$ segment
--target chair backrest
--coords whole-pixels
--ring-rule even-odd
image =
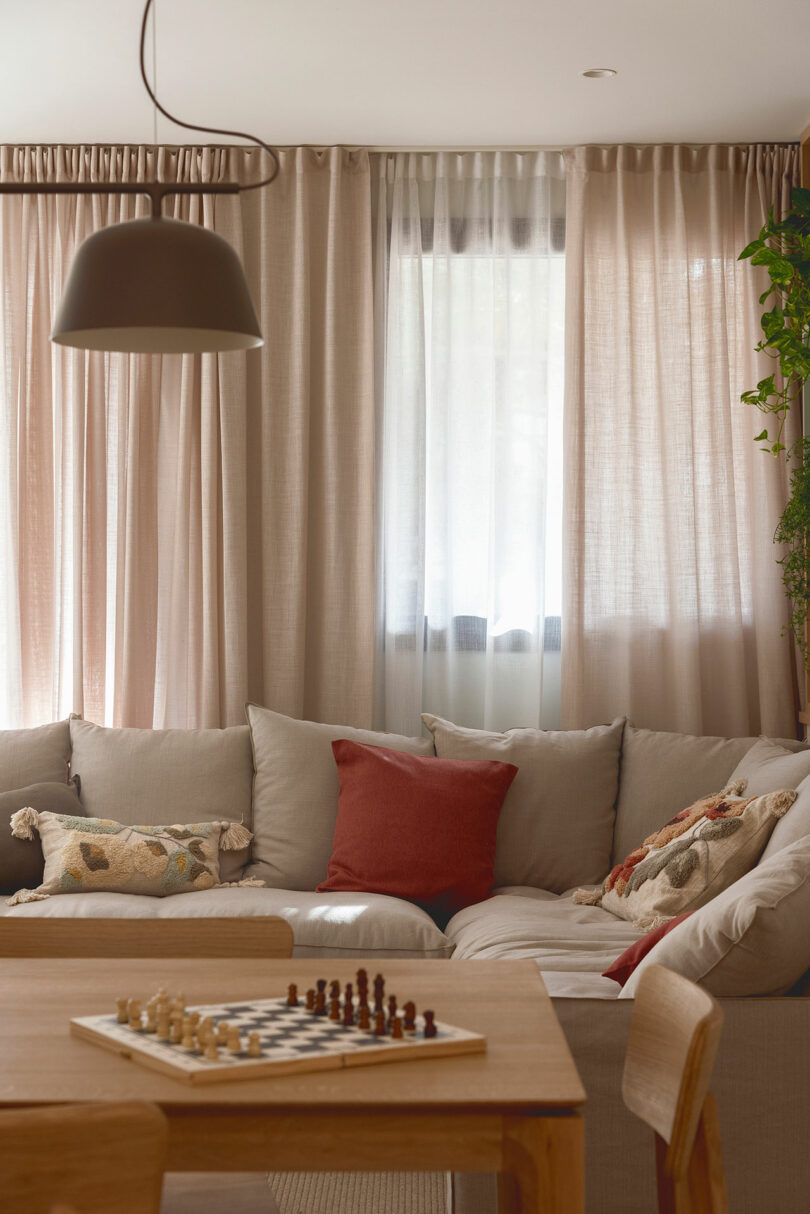
[[[626,1106],[652,1128],[667,1147],[663,1161],[664,1172],[676,1183],[686,1176],[706,1098],[723,1022],[723,1013],[712,996],[685,978],[661,966],[651,965],[645,969],[637,989],[626,1057],[622,1092]]]
[[[0,1112],[0,1169],[3,1209],[31,1214],[48,1214],[56,1208],[84,1214],[159,1214],[169,1128],[165,1117],[156,1105],[140,1102],[113,1104],[82,1104]]]
[[[115,919],[18,916],[0,916],[0,957],[12,958],[226,958],[237,959],[260,958],[288,958],[292,955],[293,933],[288,921],[276,916],[215,918]]]

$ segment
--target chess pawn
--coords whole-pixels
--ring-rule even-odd
[[[229,1033],[227,1039],[227,1048],[230,1053],[240,1053],[242,1049],[242,1045],[238,1029],[234,1028]]]
[[[403,1027],[406,1032],[415,1031],[416,1025],[415,1021],[416,1011],[415,1002],[409,1001],[403,1005],[404,1020]]]
[[[182,1029],[181,1022],[179,1019],[175,1019],[170,1022],[169,1040],[171,1044],[180,1044],[182,1039]]]
[[[171,1031],[171,1023],[167,1015],[165,1015],[158,1018],[156,1033],[157,1039],[162,1040],[166,1040],[170,1039]]]
[[[227,1021],[220,1021],[217,1026],[216,1033],[217,1043],[220,1045],[225,1045],[230,1031],[230,1026]]]
[[[157,1023],[156,1006],[150,1003],[147,1007],[147,1020],[145,1028],[145,1031],[149,1033],[154,1033],[157,1029]]]
[[[189,1017],[193,1026],[196,1030],[196,1028],[200,1022],[200,1013],[195,1011],[191,1012]]]
[[[335,997],[330,1000],[329,1009],[329,1019],[335,1021],[341,1020],[341,1007],[339,998]]]
[[[373,1031],[375,1036],[384,1036],[386,1033],[386,1016],[385,1011],[381,1009],[375,1013],[374,1020],[374,1027]]]
[[[318,990],[315,998],[314,1013],[317,1016],[326,1015],[326,996],[324,990]]]
[[[121,1024],[127,1024],[129,1019],[128,1008],[128,999],[124,997],[116,999],[117,1007],[117,1022]]]
[[[314,1011],[316,994],[314,988],[309,988],[306,993],[306,1011]]]
[[[436,1037],[437,1033],[437,1028],[434,1022],[434,1012],[427,1010],[423,1013],[424,1019],[424,1036],[426,1039]]]
[[[260,1039],[260,1035],[258,1031],[251,1031],[248,1035],[248,1055],[251,1057],[262,1057],[262,1051]]]
[[[294,1007],[299,1005],[299,1001],[297,991],[297,985],[293,983],[288,986],[287,1005]]]
[[[143,1031],[144,1027],[141,1011],[129,1016],[129,1028],[135,1031]]]
[[[391,1035],[393,1039],[403,1039],[404,1037],[401,1017],[397,1016],[394,1016],[391,1022]]]
[[[208,1016],[201,1020],[198,1026],[198,1037],[201,1033],[207,1038],[213,1030],[213,1021],[212,1017]]]
[[[340,982],[334,979],[329,986],[329,1000],[336,1000],[340,998]]]
[[[343,1015],[342,1022],[344,1027],[352,1027],[354,1024],[354,1013],[352,1001],[344,1002],[343,1009]]]
[[[212,1035],[208,1037],[204,1055],[206,1060],[214,1062],[218,1061],[219,1053],[215,1038]]]
[[[184,1033],[181,1042],[181,1047],[188,1052],[193,1052],[196,1048],[196,1043],[194,1035],[190,1030]]]

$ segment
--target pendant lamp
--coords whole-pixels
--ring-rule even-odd
[[[248,139],[269,153],[273,166],[269,176],[250,186],[235,182],[199,183],[52,183],[34,184],[0,183],[0,194],[147,194],[151,204],[151,217],[104,227],[85,240],[73,259],[50,339],[61,345],[94,350],[154,353],[225,351],[261,347],[263,339],[240,260],[230,244],[212,231],[195,224],[162,218],[162,199],[168,194],[233,194],[270,184],[278,174],[279,160],[275,151],[256,137],[240,132],[200,126],[175,119],[159,102],[147,78],[145,67],[145,41],[148,17],[153,0],[146,0],[141,28],[140,66],[143,83],[156,109],[175,124],[191,130]]]

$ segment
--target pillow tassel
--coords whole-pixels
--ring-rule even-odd
[[[573,900],[574,904],[596,906],[601,905],[603,893],[602,886],[595,889],[580,888],[576,890],[573,895]]]
[[[742,797],[746,790],[749,782],[747,777],[743,777],[731,783],[721,790],[721,796],[735,796]]]
[[[779,818],[783,817],[791,807],[798,797],[798,793],[794,790],[781,790],[770,795],[769,807],[773,816]]]
[[[11,832],[14,837],[21,839],[33,840],[33,829],[38,828],[39,820],[39,813],[31,806],[18,809],[10,818]]]
[[[211,888],[230,888],[234,887],[247,888],[266,888],[266,882],[261,879],[253,877],[248,877],[238,881],[218,883]]]
[[[221,850],[239,850],[247,847],[253,838],[252,833],[239,822],[222,823],[223,828],[219,843]]]
[[[50,895],[46,893],[40,893],[34,890],[26,889],[21,889],[5,901],[9,907],[48,899]]]

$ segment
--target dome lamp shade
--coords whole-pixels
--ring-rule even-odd
[[[51,336],[56,344],[94,350],[146,353],[202,352],[249,349],[263,345],[263,339],[241,264],[233,247],[216,233],[192,223],[154,217],[117,224],[99,230],[84,241],[73,259]]]

